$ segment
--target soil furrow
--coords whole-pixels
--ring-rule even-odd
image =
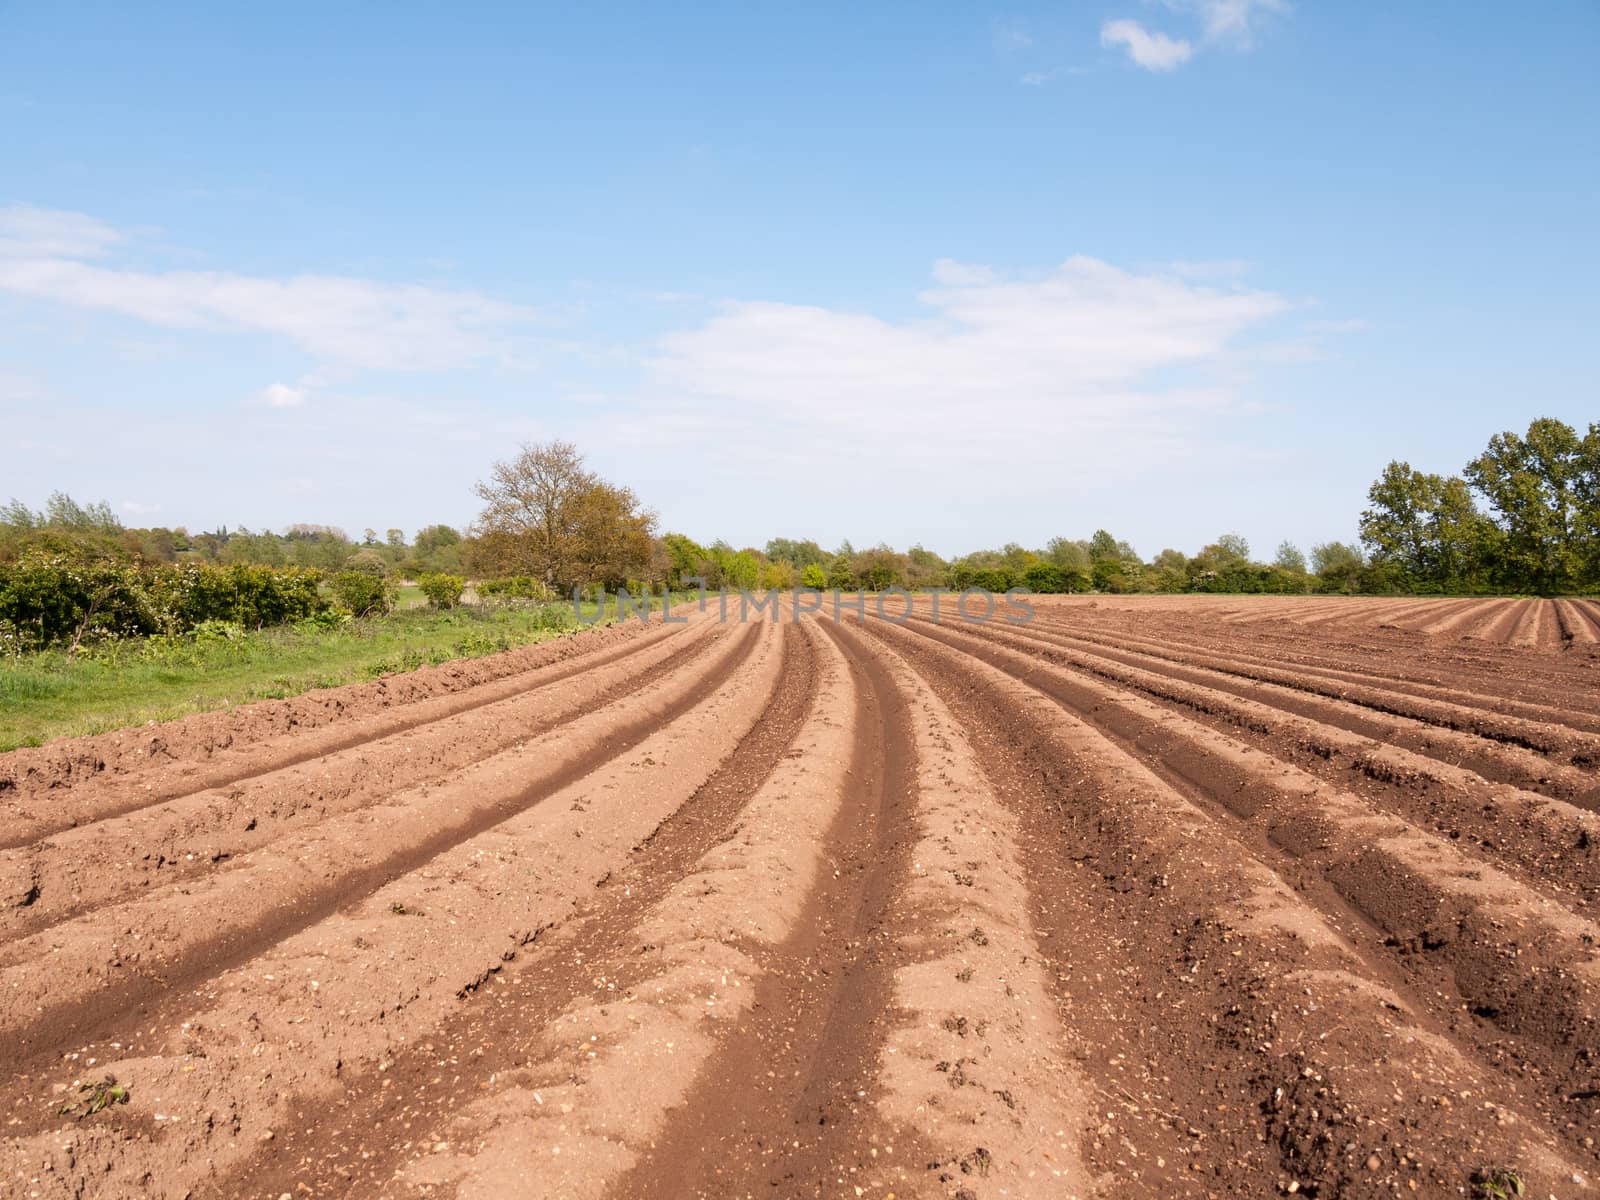
[[[1031,849],[1028,868],[1057,885],[1033,891],[1071,1027],[1089,1032],[1087,1072],[1105,1082],[1103,1116],[1087,1148],[1090,1164],[1115,1171],[1119,1193],[1260,1195],[1288,1190],[1314,1195],[1387,1195],[1411,1185],[1466,1189],[1474,1163],[1514,1162],[1525,1180],[1551,1189],[1570,1179],[1573,1167],[1500,1082],[1412,1017],[1400,997],[1370,977],[1345,940],[1251,857],[1215,855],[1215,824],[1155,777],[1042,694],[963,653],[909,630],[886,631],[954,706],[963,706],[986,769],[1015,796]]]
[[[1092,648],[1102,648],[1209,670],[1249,680],[1273,684],[1343,702],[1555,756],[1571,764],[1600,763],[1600,721],[1590,729],[1567,725],[1558,717],[1570,715],[1555,709],[1535,709],[1536,715],[1520,715],[1499,711],[1506,703],[1498,697],[1462,695],[1460,689],[1441,689],[1346,671],[1284,668],[1254,655],[1187,644],[1179,646],[1137,637],[1085,633],[1034,623],[1028,632]]]
[[[1001,669],[1027,672],[1027,681],[1103,731],[1201,807],[1250,829],[1242,844],[1337,924],[1353,910],[1362,925],[1343,929],[1370,972],[1433,1015],[1441,1030],[1514,1078],[1534,1080],[1525,1091],[1555,1128],[1585,1128],[1600,1115],[1600,1107],[1568,1099],[1600,1088],[1600,1073],[1586,1050],[1600,1034],[1600,928],[1538,897],[1492,868],[1464,861],[1450,845],[1425,836],[1264,752],[1240,745],[1141,697],[1079,678],[1017,656]],[[1369,946],[1361,935],[1368,924],[1381,935]]]
[[[429,786],[326,822],[315,830],[263,848],[210,875],[0,947],[0,1056],[19,1060],[80,1035],[168,990],[236,964],[458,844],[531,807],[689,711],[733,673],[754,648],[758,627],[719,634],[725,648],[687,666],[652,695],[639,698],[632,713],[603,710],[576,724],[485,762],[443,785]],[[48,957],[52,970],[38,970],[37,957]]]
[[[809,637],[793,626],[785,631],[782,671],[760,718],[714,775],[635,847],[626,864],[604,881],[561,926],[544,934],[501,974],[495,986],[477,991],[421,1045],[396,1050],[383,1069],[343,1078],[337,1095],[312,1106],[296,1106],[283,1123],[285,1132],[204,1192],[221,1197],[311,1192],[318,1195],[376,1191],[423,1154],[436,1169],[439,1141],[460,1138],[449,1128],[453,1120],[491,1089],[513,1085],[533,1049],[529,1043],[578,1002],[602,1003],[616,995],[616,978],[608,964],[639,954],[639,928],[649,911],[688,875],[711,848],[730,834],[746,805],[789,752],[818,693],[818,663]],[[414,1138],[389,1137],[395,1117],[420,1133]],[[375,1126],[373,1113],[391,1113],[391,1119]],[[439,1074],[442,1063],[452,1068],[448,1080]]]
[[[654,613],[649,623],[631,620],[573,632],[520,649],[385,676],[368,683],[313,690],[293,698],[260,701],[148,725],[0,753],[0,795],[10,802],[63,793],[88,784],[148,786],[156,798],[224,784],[258,772],[250,757],[262,754],[271,767],[285,765],[283,754],[298,754],[297,740],[328,726],[337,726],[336,742],[373,736],[349,728],[353,723],[388,714],[408,722],[407,707],[504,682],[512,693],[522,687],[515,677],[570,665],[579,671],[598,661],[613,661],[631,651],[633,643],[670,635],[678,624],[677,611],[671,624]]]
[[[850,634],[831,622],[818,623],[844,649],[861,696],[845,803],[826,834],[827,857],[835,866],[811,893],[790,935],[772,951],[774,966],[758,986],[750,1013],[722,1043],[718,1056],[648,1154],[609,1194],[631,1200],[778,1193],[793,1196],[834,1196],[874,1163],[870,1101],[905,930],[894,911],[908,880],[914,836],[915,748],[907,705],[887,669]]]
[[[187,1196],[272,1142],[295,1105],[311,1111],[337,1092],[342,1075],[384,1074],[392,1056],[425,1041],[469,997],[496,986],[507,965],[574,914],[734,752],[768,706],[781,664],[779,633],[751,629],[756,645],[697,705],[538,804],[439,854],[361,900],[137,1017],[109,1035],[12,1081],[7,1101],[35,1096],[30,1122],[14,1121],[0,1158],[5,1179],[32,1174],[50,1196],[81,1195],[88,1180],[95,1195]],[[76,1130],[40,1103],[86,1068],[90,1077],[108,1068],[131,1086],[129,1105]]]
[[[1399,817],[1427,826],[1484,861],[1507,869],[1553,898],[1592,913],[1600,903],[1600,814],[1502,784],[1488,782],[1473,772],[1258,703],[1188,684],[1157,672],[1119,666],[998,631],[979,641],[949,627],[918,621],[915,628],[1005,669],[1027,673],[1061,665],[1084,675],[1083,688],[1097,678],[1191,712],[1197,720],[1350,791],[1359,782],[1363,796]]]
[[[681,630],[671,626],[605,642],[575,655],[570,650],[598,631],[563,638],[558,645],[569,651],[553,664],[531,667],[433,696],[425,689],[399,688],[403,696],[420,689],[420,697],[403,699],[369,716],[362,716],[355,695],[391,682],[346,687],[284,701],[242,707],[225,714],[203,714],[162,725],[139,736],[159,763],[142,770],[119,769],[98,758],[91,770],[67,771],[42,783],[45,774],[27,764],[28,757],[43,751],[16,751],[0,756],[0,774],[8,770],[14,787],[0,790],[10,806],[0,849],[22,846],[66,829],[212,790],[232,788],[282,770],[329,757],[479,710],[612,664],[624,663]],[[320,698],[311,716],[278,717],[288,728],[258,740],[222,740],[203,769],[177,754],[196,736],[184,727],[226,715],[249,730],[251,717],[271,718],[260,711],[274,704],[308,706]],[[138,752],[111,757],[113,764],[131,757],[138,766]],[[453,681],[448,668],[439,668],[442,680]],[[75,763],[85,757],[80,753],[67,755]],[[129,733],[103,736],[128,740]],[[340,720],[347,706],[353,715]]]
[[[652,686],[708,649],[714,627],[708,624],[685,639],[661,640],[644,646],[624,661],[539,685],[532,691],[501,699],[303,764],[286,767],[228,787],[189,795],[67,830],[28,846],[0,853],[0,943],[154,888],[197,877],[293,832],[378,802],[401,791],[431,783]]]

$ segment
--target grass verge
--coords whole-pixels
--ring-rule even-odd
[[[0,751],[41,744],[59,737],[85,735],[259,700],[288,697],[316,688],[339,686],[455,659],[478,657],[546,640],[577,626],[569,604],[537,608],[400,609],[389,615],[330,627],[316,622],[252,632],[232,627],[203,628],[191,636],[116,642],[79,656],[53,651],[0,661]]]

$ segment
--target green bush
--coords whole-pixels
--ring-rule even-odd
[[[461,576],[439,573],[429,573],[421,576],[418,580],[418,586],[432,607],[442,609],[452,608],[459,604],[464,590],[465,581]]]
[[[223,567],[187,564],[150,571],[150,588],[167,633],[183,632],[207,621],[227,621],[252,629],[302,620],[328,608],[319,590],[320,572],[304,567],[279,568],[241,563]]]
[[[481,581],[476,586],[476,590],[481,597],[498,600],[530,600],[543,603],[555,599],[554,593],[541,581],[529,576],[514,576]]]
[[[381,578],[387,576],[390,572],[389,563],[381,553],[373,549],[362,549],[353,554],[346,564],[346,570],[359,572]]]
[[[1061,593],[1068,590],[1062,571],[1054,563],[1040,562],[1029,566],[1024,575],[1024,585],[1034,593],[1045,594]]]
[[[14,654],[61,644],[76,646],[112,638],[158,633],[162,622],[147,590],[145,578],[137,567],[110,559],[84,560],[58,554],[31,553],[15,564],[0,566],[0,646]]]
[[[397,591],[384,577],[359,570],[347,570],[335,574],[329,582],[337,603],[356,617],[386,614],[393,609]]]

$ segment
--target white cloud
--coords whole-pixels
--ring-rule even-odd
[[[1028,86],[1041,86],[1052,78],[1053,73],[1033,71],[1021,76],[1020,82]]]
[[[274,382],[259,393],[260,400],[269,407],[280,408],[298,407],[304,404],[306,397],[305,389],[284,384],[280,382]]]
[[[135,515],[147,515],[160,512],[162,507],[160,504],[152,504],[129,500],[124,500],[120,506],[123,511]]]
[[[14,257],[62,256],[76,258],[98,257],[123,240],[123,235],[108,225],[87,215],[18,204],[0,208],[0,259]]]
[[[1227,41],[1242,49],[1253,48],[1256,32],[1255,18],[1263,14],[1280,15],[1289,12],[1287,0],[1179,0],[1172,6],[1180,8],[1191,8],[1199,14],[1207,41]]]
[[[350,277],[307,275],[275,279],[210,271],[140,272],[82,261],[102,254],[124,239],[107,225],[82,215],[23,207],[0,210],[0,289],[41,300],[118,313],[163,327],[263,333],[283,337],[322,360],[358,367],[439,369],[512,354],[516,332],[541,321],[538,311],[468,291],[451,291]]]
[[[693,441],[713,435],[726,453],[763,466],[791,467],[820,484],[850,476],[846,460],[866,465],[891,456],[920,479],[955,481],[979,465],[1006,464],[1009,478],[1056,479],[1070,459],[1073,472],[1101,475],[1182,450],[1186,438],[1239,405],[1236,343],[1288,309],[1288,301],[1271,292],[1201,287],[1169,275],[1135,274],[1085,256],[1036,277],[1007,278],[992,270],[941,260],[935,267],[936,286],[920,294],[928,316],[895,322],[864,313],[773,302],[733,302],[702,327],[666,336],[647,365],[661,396],[624,431],[641,445]]]
[[[1132,61],[1141,67],[1153,71],[1170,71],[1190,59],[1194,49],[1187,40],[1173,39],[1163,33],[1148,31],[1136,21],[1129,19],[1106,21],[1101,30],[1101,42],[1105,47],[1122,46]]]

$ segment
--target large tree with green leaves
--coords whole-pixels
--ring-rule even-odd
[[[532,575],[556,590],[598,583],[618,583],[646,572],[650,562],[655,518],[629,489],[612,485],[587,469],[576,445],[562,441],[524,445],[517,456],[495,464],[490,478],[475,488],[485,505],[478,524],[481,554],[492,566],[507,573]]]
[[[1533,420],[1524,436],[1508,431],[1492,436],[1486,450],[1466,466],[1467,479],[1486,498],[1497,515],[1504,536],[1499,555],[1503,578],[1548,594],[1573,588],[1590,570],[1594,560],[1596,468],[1600,455],[1600,433],[1594,425],[1582,439],[1571,426],[1550,417]]]

